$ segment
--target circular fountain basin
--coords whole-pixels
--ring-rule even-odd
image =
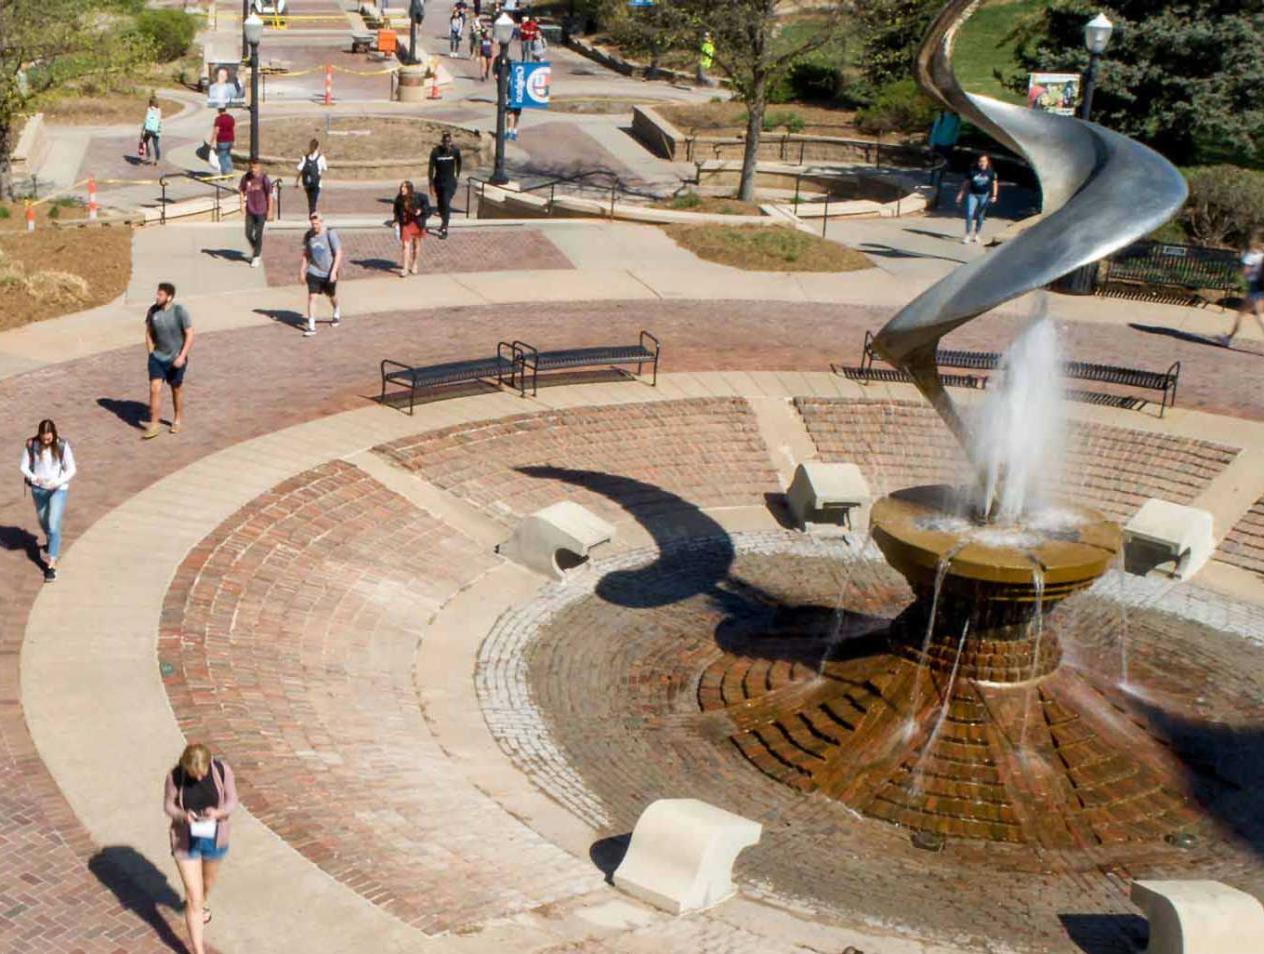
[[[945,559],[948,563],[940,583],[942,592],[951,597],[1010,602],[1034,602],[1039,598],[1050,604],[1090,585],[1108,569],[1123,545],[1119,525],[1087,507],[1067,506],[1038,520],[1036,525],[1009,528],[974,524],[954,516],[961,493],[947,485],[929,485],[898,491],[874,503],[871,513],[871,535],[889,564],[907,579],[916,592],[931,593]]]

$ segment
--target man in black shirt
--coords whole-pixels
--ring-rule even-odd
[[[452,199],[456,192],[461,169],[461,154],[459,148],[453,145],[451,132],[443,132],[441,139],[441,143],[432,150],[429,158],[428,175],[431,194],[435,197],[441,218],[440,238],[447,239]]]

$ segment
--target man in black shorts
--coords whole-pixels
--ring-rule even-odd
[[[307,298],[306,325],[302,335],[309,337],[316,334],[314,311],[317,297],[323,293],[329,298],[333,307],[332,327],[340,325],[340,311],[336,290],[338,276],[343,259],[343,250],[337,233],[325,226],[319,213],[313,213],[309,216],[310,228],[303,238],[303,253],[300,280],[306,282],[308,294]]]
[[[461,154],[459,148],[453,144],[451,132],[443,132],[441,139],[441,143],[432,150],[429,160],[428,173],[431,194],[435,197],[441,218],[440,239],[447,239],[451,211],[451,202],[456,192],[461,169]]]
[[[152,439],[160,434],[160,414],[162,387],[164,381],[171,387],[174,413],[170,431],[174,434],[181,430],[183,410],[183,382],[194,335],[190,317],[183,305],[174,303],[175,286],[168,282],[159,283],[154,302],[147,311],[145,326],[145,337],[148,354],[149,402],[149,420],[144,423],[143,439]]]

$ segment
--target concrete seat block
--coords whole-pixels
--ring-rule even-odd
[[[731,877],[733,862],[743,849],[758,843],[762,833],[761,824],[695,799],[659,799],[645,809],[636,824],[628,851],[613,876],[615,886],[631,895],[674,914],[701,910],[718,904],[737,893]]]
[[[1131,899],[1145,914],[1149,923],[1150,939],[1146,954],[1258,954],[1264,950],[1264,905],[1252,895],[1218,882],[1205,880],[1135,881],[1131,887]]]
[[[806,529],[809,523],[828,524],[850,524],[850,510],[865,506],[873,499],[868,484],[858,466],[853,463],[808,461],[797,466],[787,493],[787,501],[792,518],[800,529]]]
[[[498,548],[498,552],[536,572],[560,580],[564,578],[565,571],[585,562],[593,548],[614,539],[615,527],[576,503],[563,501],[545,508],[523,519],[517,526],[509,540]]]
[[[1213,518],[1209,511],[1150,498],[1126,524],[1123,531],[1126,554],[1130,559],[1146,551],[1158,554],[1161,559],[1157,566],[1165,568],[1167,563],[1172,563],[1170,575],[1182,580],[1188,579],[1200,570],[1213,553],[1215,544]]]

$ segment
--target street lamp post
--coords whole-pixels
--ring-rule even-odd
[[[505,142],[509,73],[509,47],[514,31],[514,19],[506,12],[502,12],[493,24],[493,35],[500,48],[496,62],[497,76],[497,114],[495,160],[494,171],[489,181],[496,185],[503,185],[509,181],[505,168]]]
[[[1085,75],[1081,118],[1086,121],[1090,118],[1097,71],[1099,61],[1109,42],[1113,29],[1113,23],[1100,11],[1097,16],[1086,24],[1084,31],[1086,48],[1090,55],[1089,65]]]
[[[414,65],[418,63],[417,52],[417,31],[424,18],[424,0],[411,0],[409,8],[410,33],[409,40],[409,62]]]
[[[263,22],[256,14],[252,13],[244,22],[243,28],[245,38],[250,51],[251,86],[250,109],[250,161],[256,161],[259,156],[259,68],[258,47],[263,33]]]
[[[242,0],[242,22],[241,45],[241,62],[244,63],[248,60],[248,53],[249,47],[246,30],[246,21],[251,13],[250,8],[250,4],[251,0]]]

